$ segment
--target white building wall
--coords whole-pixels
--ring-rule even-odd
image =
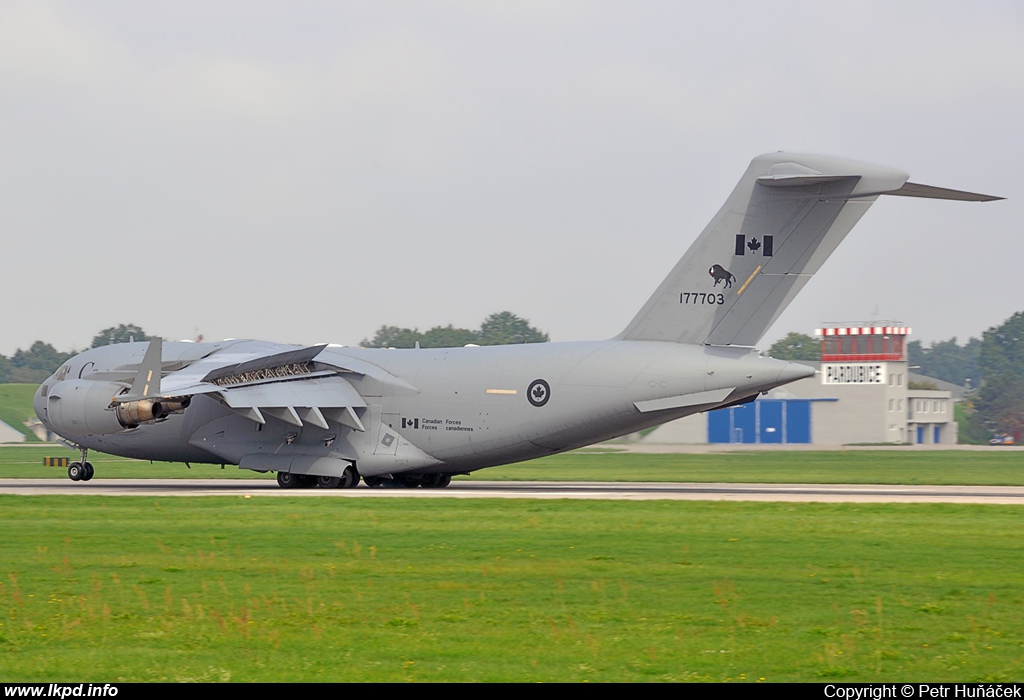
[[[695,414],[665,424],[656,428],[641,439],[644,444],[708,444],[707,414]]]
[[[917,442],[918,428],[923,428],[922,434],[923,444],[956,444],[958,424],[954,421],[953,403],[949,392],[928,390],[908,390],[907,430],[910,436],[908,441]],[[939,439],[935,441],[935,431],[937,427],[939,431]]]
[[[861,443],[896,443],[917,441],[917,427],[923,427],[924,444],[932,444],[935,427],[939,427],[939,442],[943,444],[957,444],[957,425],[953,419],[952,393],[945,391],[910,390],[908,362],[875,362],[883,366],[885,380],[880,383],[856,384],[824,384],[820,373],[821,363],[802,362],[819,370],[815,376],[786,385],[769,393],[769,398],[835,399],[827,401],[811,401],[811,444],[834,445]],[[707,414],[699,414],[669,423],[654,430],[643,439],[646,444],[698,444],[707,442]]]

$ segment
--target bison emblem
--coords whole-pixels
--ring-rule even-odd
[[[709,274],[714,280],[714,286],[717,286],[720,281],[725,281],[724,289],[732,286],[732,282],[737,278],[719,264],[713,264],[709,270]]]

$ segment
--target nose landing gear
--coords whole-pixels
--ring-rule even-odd
[[[92,464],[87,461],[87,448],[80,448],[81,454],[81,460],[71,463],[68,467],[68,476],[73,481],[88,481],[92,479],[94,475],[94,468]]]

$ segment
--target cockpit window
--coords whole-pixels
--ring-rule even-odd
[[[54,377],[57,381],[61,381],[65,379],[68,374],[70,370],[70,365],[66,364],[61,367],[55,372]]]

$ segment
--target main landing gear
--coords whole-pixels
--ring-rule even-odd
[[[423,476],[420,480],[420,486],[424,488],[444,488],[448,487],[453,477],[449,474],[429,474]]]
[[[301,488],[322,488],[326,489],[343,488],[355,488],[359,482],[359,476],[355,467],[351,465],[344,470],[342,477],[318,476],[297,474],[282,472],[277,472],[277,481],[279,486],[286,489]]]
[[[354,465],[349,465],[340,477],[304,475],[285,472],[277,472],[277,481],[280,488],[289,489],[320,488],[328,489],[343,488],[355,488],[360,481],[360,477]],[[445,488],[451,483],[452,474],[427,474],[425,475],[398,475],[393,477],[377,476],[367,476],[361,478],[369,488],[415,488],[419,487],[432,489]]]
[[[451,482],[452,474],[427,474],[425,475],[399,475],[392,478],[384,477],[363,477],[364,482],[371,488],[446,488]]]
[[[88,481],[92,479],[94,475],[94,468],[92,464],[87,461],[87,448],[80,448],[81,454],[81,460],[71,463],[68,467],[68,476],[73,481]]]

